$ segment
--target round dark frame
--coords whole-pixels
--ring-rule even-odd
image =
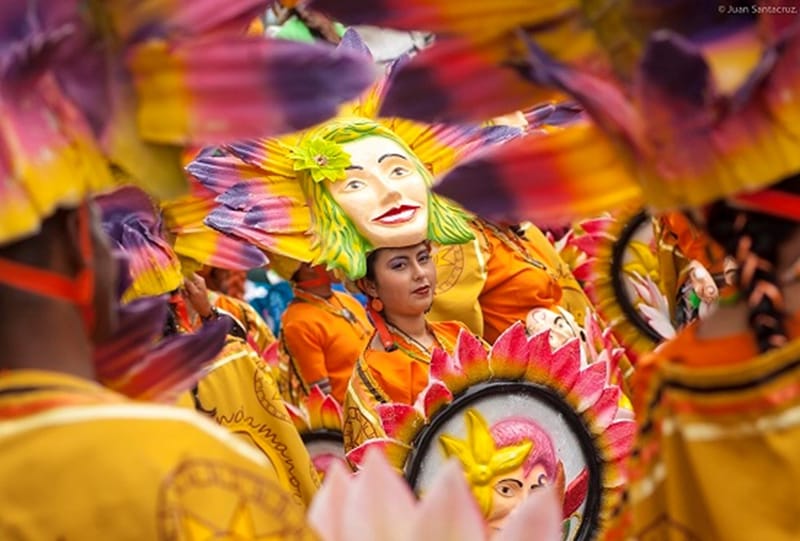
[[[343,435],[341,431],[337,431],[326,429],[319,429],[309,432],[301,433],[300,435],[304,444],[320,441],[329,441],[337,443],[343,446],[344,444]]]
[[[474,403],[488,397],[516,394],[523,394],[539,400],[561,413],[568,427],[577,436],[589,474],[589,483],[586,499],[586,511],[575,539],[579,541],[591,540],[598,527],[600,519],[603,467],[592,436],[581,416],[565,403],[564,399],[553,389],[532,382],[518,381],[494,381],[475,385],[458,395],[448,407],[436,414],[429,424],[417,434],[412,444],[412,449],[405,466],[405,476],[412,489],[417,490],[417,479],[427,450],[434,444],[433,437],[445,423]]]
[[[612,290],[625,317],[642,332],[645,336],[656,344],[663,342],[665,338],[649,325],[639,313],[629,297],[623,279],[623,268],[626,248],[638,229],[651,218],[649,214],[643,210],[630,219],[621,232],[619,237],[612,247],[612,259],[610,269]]]

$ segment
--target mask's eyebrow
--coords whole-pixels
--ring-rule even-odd
[[[506,478],[499,481],[502,482],[512,482],[517,485],[518,488],[522,488],[524,486],[522,482],[517,479],[513,478]]]
[[[382,161],[391,157],[394,157],[402,159],[408,161],[408,158],[402,155],[395,153],[388,153],[390,154],[385,154],[381,156],[378,160],[378,163],[381,163]]]
[[[345,170],[361,170],[365,169],[361,166],[355,165],[351,165],[347,167],[346,166]]]

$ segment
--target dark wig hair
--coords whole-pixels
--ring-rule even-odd
[[[711,237],[723,246],[727,254],[733,257],[739,266],[738,279],[739,289],[747,299],[749,310],[749,324],[755,335],[759,350],[763,352],[779,347],[787,342],[785,300],[776,271],[779,247],[800,227],[798,222],[765,213],[738,208],[724,201],[720,201],[711,205],[706,212],[706,229]],[[770,187],[770,190],[795,195],[800,194],[800,175],[796,175]]]

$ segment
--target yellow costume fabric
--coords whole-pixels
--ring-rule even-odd
[[[4,450],[0,467],[0,537],[3,541],[74,539],[137,541],[148,539],[186,541],[201,539],[276,539],[309,540],[317,538],[304,523],[303,510],[281,486],[261,455],[200,415],[178,408],[134,403],[94,383],[68,375],[45,371],[19,370],[0,374],[0,446]]]
[[[321,299],[312,297],[298,289],[295,298],[288,306],[281,318],[281,353],[280,380],[281,388],[289,401],[295,403],[309,392],[310,386],[325,379],[329,380],[332,394],[339,403],[343,403],[345,394],[355,363],[371,336],[372,327],[361,304],[352,296],[334,291],[332,299],[326,303]],[[347,310],[351,315],[353,322],[342,314],[342,310]]]
[[[383,431],[375,409],[378,404],[391,402],[411,404],[428,383],[430,360],[430,352],[424,351],[402,335],[392,331],[392,336],[398,348],[390,352],[385,351],[375,335],[359,359],[349,384],[345,400],[344,409],[345,416],[343,434],[345,450],[349,451],[368,439],[383,435]],[[446,322],[429,322],[429,327],[436,339],[436,346],[450,354],[454,351],[458,335],[461,330],[469,331],[462,323],[454,321]]]
[[[434,304],[429,316],[432,321],[458,320],[467,324],[472,331],[491,343],[507,328],[517,321],[524,321],[528,312],[534,307],[551,307],[559,303],[562,297],[559,276],[568,277],[567,283],[571,286],[574,279],[544,236],[527,241],[479,219],[475,219],[470,223],[477,240],[465,244],[443,248],[436,258],[438,282]]]
[[[308,504],[319,486],[319,481],[308,454],[296,429],[289,417],[267,364],[246,344],[237,338],[229,337],[225,347],[212,365],[209,373],[201,379],[194,390],[181,398],[180,403],[207,414],[232,433],[259,449],[268,459],[276,472],[280,484],[294,496],[297,501]]]
[[[747,334],[704,340],[695,336],[697,325],[692,324],[656,353],[641,360],[635,375],[634,388],[638,390],[635,403],[640,428],[633,463],[628,522],[632,524],[629,534],[643,540],[727,539],[791,540],[797,538],[800,507],[796,494],[800,478],[800,425],[797,414],[800,409],[800,394],[797,383],[800,379],[800,318],[796,314],[789,322],[789,333],[793,340],[788,346],[758,356],[753,337]]]

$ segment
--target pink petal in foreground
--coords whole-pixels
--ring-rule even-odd
[[[342,511],[347,508],[348,498],[351,494],[353,480],[352,476],[340,462],[334,461],[326,472],[324,483],[314,497],[309,508],[307,517],[309,523],[321,536],[326,541],[349,541],[348,527],[351,523],[347,513]]]
[[[547,487],[533,492],[525,499],[509,518],[504,528],[494,537],[492,541],[560,541],[562,537],[562,510],[557,494],[553,488]]]
[[[550,335],[550,330],[545,330],[531,337],[528,341],[527,364],[525,367],[525,378],[532,381],[549,381],[551,371],[554,357],[549,341]]]
[[[420,495],[421,501],[417,509],[410,540],[427,541],[486,541],[486,526],[482,515],[465,479],[462,468],[456,460],[450,460],[439,470],[429,491]]]
[[[369,451],[364,460],[364,468],[356,477],[348,497],[349,509],[358,512],[358,520],[351,520],[348,541],[407,541],[410,537],[415,507],[415,499],[408,485],[379,452]]]
[[[580,227],[589,235],[594,236],[604,233],[613,222],[613,218],[607,217],[602,217],[585,220],[579,223]]]

